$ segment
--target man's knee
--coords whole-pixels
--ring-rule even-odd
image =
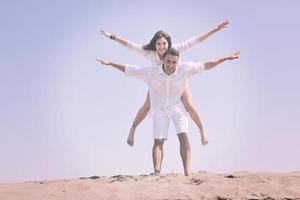
[[[155,139],[154,142],[154,146],[158,146],[162,147],[164,142],[164,139]]]
[[[189,141],[188,138],[187,133],[183,132],[184,133],[179,133],[178,136],[180,144],[185,145],[189,145]]]

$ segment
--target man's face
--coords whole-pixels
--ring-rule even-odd
[[[173,73],[174,73],[175,69],[176,71],[176,65],[177,67],[179,57],[178,56],[170,55],[166,55],[166,57],[164,59],[164,69],[165,73],[167,73],[169,75]]]

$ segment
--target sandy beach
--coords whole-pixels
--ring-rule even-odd
[[[22,183],[18,183],[0,184],[0,200],[81,200],[100,200],[104,199],[115,200],[174,200],[219,199],[267,199],[300,199],[300,172],[276,173],[268,173],[264,172],[256,173],[245,171],[230,173],[214,173],[201,171],[187,177],[180,174],[172,173],[157,175],[145,175],[133,176],[127,175],[82,177],[77,179],[34,181],[30,181]]]

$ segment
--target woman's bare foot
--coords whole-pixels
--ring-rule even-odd
[[[201,132],[200,130],[201,140],[203,145],[209,144],[208,143],[208,141],[203,130]]]
[[[127,141],[128,145],[132,146],[133,148],[134,144],[134,138],[135,128],[133,127],[130,128],[130,133],[129,133]]]

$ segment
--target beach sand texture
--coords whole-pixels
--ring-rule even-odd
[[[267,200],[276,199],[300,199],[300,172],[276,173],[272,173],[264,172],[256,173],[245,171],[230,173],[214,173],[201,171],[187,177],[180,174],[172,173],[157,175],[143,175],[135,176],[125,175],[84,177],[76,179],[62,180],[31,181],[22,183],[18,183],[0,184],[0,199],[3,200],[172,200],[221,199],[263,199]]]

